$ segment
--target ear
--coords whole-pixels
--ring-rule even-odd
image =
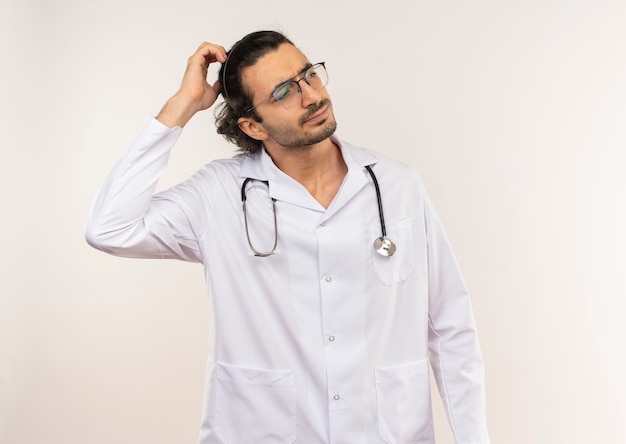
[[[268,135],[265,131],[260,123],[255,120],[251,118],[245,117],[240,117],[238,120],[238,125],[240,129],[250,137],[256,140],[262,141],[268,138]]]

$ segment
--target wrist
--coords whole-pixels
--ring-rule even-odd
[[[177,94],[169,98],[157,116],[156,119],[165,125],[170,128],[179,127],[184,127],[187,122],[201,109],[191,100],[178,94]]]

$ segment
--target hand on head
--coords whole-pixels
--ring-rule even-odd
[[[183,95],[198,105],[198,110],[207,109],[214,103],[219,93],[219,82],[209,85],[206,79],[209,65],[216,62],[223,63],[227,60],[226,51],[222,46],[215,45],[210,43],[204,42],[188,60],[186,71],[180,88],[178,93]]]
[[[210,108],[215,102],[220,92],[220,84],[218,80],[211,85],[207,82],[207,74],[209,66],[213,63],[224,63],[227,57],[225,48],[215,44],[204,42],[188,60],[184,76],[180,88],[174,96],[169,99],[156,118],[169,127],[184,126],[196,112]]]

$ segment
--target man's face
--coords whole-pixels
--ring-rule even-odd
[[[254,104],[260,103],[255,109],[262,121],[257,123],[264,133],[263,138],[266,145],[275,143],[285,148],[293,148],[309,146],[321,142],[333,134],[336,128],[336,124],[330,99],[325,88],[315,90],[304,81],[299,82],[300,90],[298,104],[292,108],[286,109],[273,99],[266,100],[279,85],[291,79],[297,80],[301,78],[306,68],[311,65],[307,58],[296,48],[289,44],[283,44],[274,52],[269,53],[263,57],[254,65],[245,69],[243,73],[243,82],[252,95]]]

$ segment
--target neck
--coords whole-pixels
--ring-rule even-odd
[[[279,146],[274,146],[270,143],[266,144],[266,149],[276,166],[286,174],[303,185],[320,204],[326,208],[330,205],[348,171],[339,147],[334,144],[331,139],[327,138],[321,142],[310,146],[294,148],[286,148]]]

